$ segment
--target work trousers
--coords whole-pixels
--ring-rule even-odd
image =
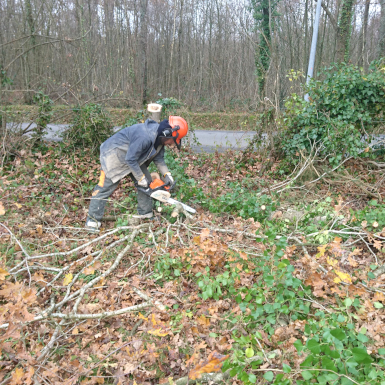
[[[110,179],[106,177],[103,170],[98,184],[93,191],[88,214],[88,219],[100,222],[103,217],[108,198],[110,197],[117,187],[120,181],[114,182]],[[139,215],[147,214],[151,212],[153,207],[153,199],[144,193],[139,191],[137,193],[138,208],[137,210]],[[142,165],[141,169],[147,180],[150,184],[152,179],[146,165]],[[131,178],[135,183],[136,180],[132,174],[129,174]]]

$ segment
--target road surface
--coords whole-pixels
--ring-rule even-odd
[[[244,131],[221,131],[199,130],[189,131],[189,141],[183,140],[181,144],[185,145],[190,144],[194,152],[200,153],[201,152],[207,152],[211,153],[216,151],[223,152],[228,149],[241,150],[245,149],[254,135],[254,132]],[[64,124],[48,124],[45,137],[46,140],[57,141],[61,141],[61,133],[71,126]],[[36,127],[36,124],[22,123],[21,125],[21,129],[32,128]],[[17,127],[11,123],[7,123],[7,127],[16,129],[20,127],[20,125]],[[114,131],[118,131],[122,127],[114,127]]]

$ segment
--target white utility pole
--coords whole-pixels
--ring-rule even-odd
[[[313,76],[314,68],[317,43],[318,34],[321,9],[322,0],[318,0],[317,3],[316,12],[313,31],[312,41],[310,54],[308,68],[306,83],[307,85]],[[305,99],[308,103],[309,101],[309,95],[307,94],[305,95]]]

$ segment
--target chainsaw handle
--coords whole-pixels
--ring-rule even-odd
[[[174,188],[176,184],[176,180],[174,180],[174,181],[171,185],[170,182],[166,183],[161,186],[152,189],[149,187],[145,188],[141,186],[140,187],[136,181],[134,183],[137,190],[142,192],[149,196],[154,192],[158,191],[159,190],[172,191]],[[170,186],[169,190],[164,188],[168,186]]]

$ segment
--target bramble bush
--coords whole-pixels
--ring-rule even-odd
[[[175,115],[177,110],[183,106],[182,102],[172,97],[165,98],[161,98],[162,94],[158,94],[159,97],[160,95],[160,99],[156,101],[156,103],[162,105],[162,115],[161,113],[162,118],[160,119],[168,119],[169,114],[170,115]]]
[[[93,151],[98,151],[101,144],[113,134],[113,126],[111,121],[103,107],[99,104],[90,103],[82,107],[78,107],[74,109],[74,116],[71,128],[63,133],[63,137],[69,144],[76,147],[89,148]]]
[[[297,94],[292,94],[285,104],[287,109],[282,119],[287,129],[286,138],[283,142],[283,149],[287,158],[294,163],[299,160],[299,154],[310,155],[314,143],[318,147],[319,155],[323,157],[327,156],[329,161],[332,166],[338,165],[346,155],[356,157],[367,147],[371,140],[370,135],[376,127],[382,123],[381,116],[385,109],[385,68],[382,62],[373,62],[367,74],[361,69],[353,65],[337,64],[323,70],[323,81],[311,80],[307,90],[310,97],[310,102],[304,101],[302,97]]]

